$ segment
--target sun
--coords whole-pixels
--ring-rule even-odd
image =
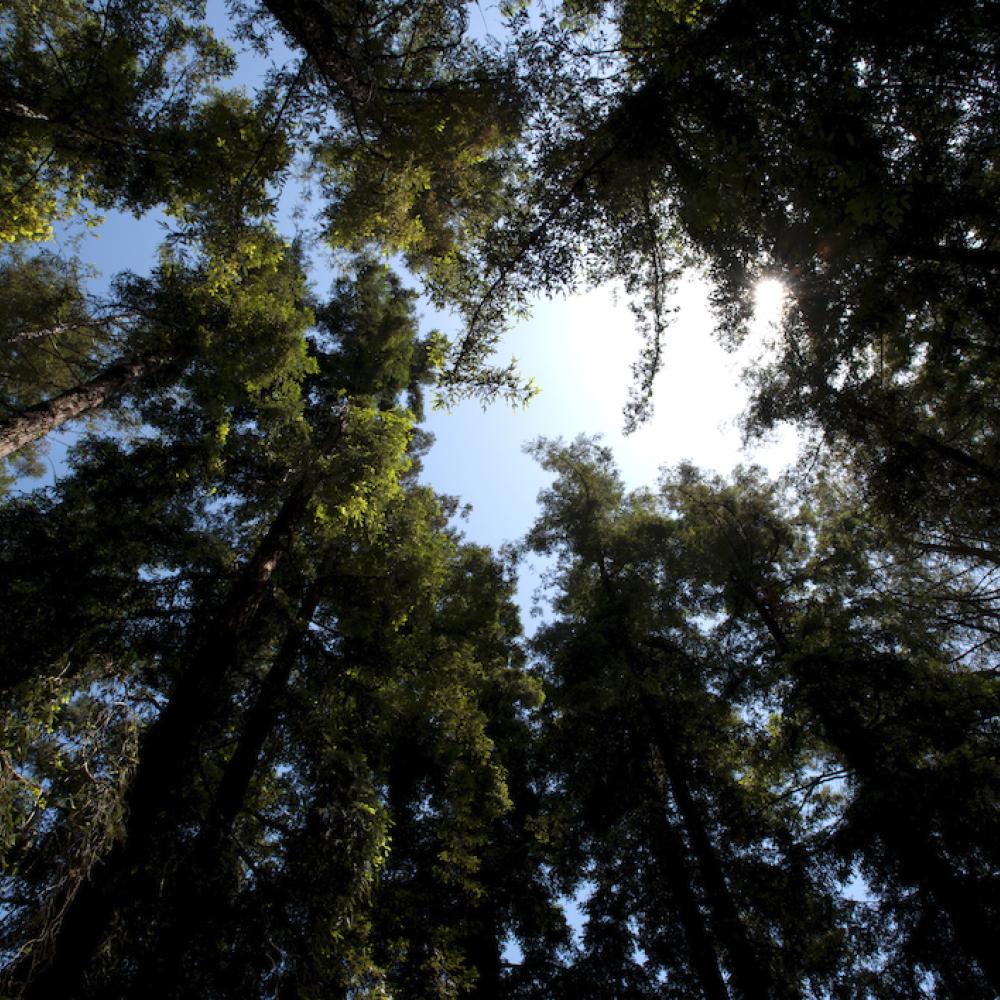
[[[785,304],[787,295],[785,285],[778,278],[768,277],[758,281],[754,288],[754,322],[766,324],[776,323],[780,320]]]

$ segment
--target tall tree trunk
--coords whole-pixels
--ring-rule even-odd
[[[673,798],[676,803],[700,872],[716,936],[723,942],[733,983],[746,1000],[770,1000],[771,977],[769,967],[760,960],[750,940],[724,875],[722,866],[690,789],[684,769],[654,699],[643,690],[644,679],[651,673],[651,665],[629,635],[626,619],[617,616],[612,627],[630,672],[639,691],[642,706],[655,748],[662,761]],[[597,563],[605,595],[616,605],[617,596],[602,556]]]
[[[335,13],[320,0],[264,0],[264,5],[285,32],[307,54],[330,89],[339,92],[349,99],[363,104],[373,97],[365,80],[358,79],[358,68],[366,66],[364,60],[359,60],[359,53],[349,51],[349,41],[355,29],[354,24],[337,22]]]
[[[246,713],[237,743],[225,767],[212,800],[210,813],[205,819],[184,864],[179,866],[175,886],[169,887],[159,908],[164,915],[163,928],[157,938],[155,952],[144,956],[145,969],[140,970],[141,981],[136,992],[142,995],[183,995],[184,983],[174,979],[184,967],[185,955],[191,944],[200,939],[208,940],[221,929],[225,918],[225,902],[228,897],[227,872],[227,847],[236,818],[245,810],[250,787],[259,767],[261,753],[279,718],[289,682],[325,584],[325,568],[308,587],[295,620],[289,627],[253,704]]]
[[[301,475],[256,550],[236,578],[222,608],[204,632],[168,703],[144,736],[137,767],[126,796],[126,829],[123,837],[66,906],[49,963],[28,982],[24,1000],[47,1000],[53,996],[72,997],[98,954],[115,911],[140,893],[138,887],[148,870],[148,858],[161,822],[169,829],[195,775],[205,725],[225,714],[225,683],[238,661],[241,644],[254,624],[270,588],[271,579],[306,514],[318,481],[313,473]],[[346,428],[346,409],[324,451],[331,452]]]
[[[697,976],[706,1000],[730,1000],[721,970],[715,941],[707,926],[696,893],[696,879],[689,860],[689,852],[678,830],[660,807],[652,811],[649,824],[650,845],[660,873],[668,888],[676,906],[687,945],[692,968]],[[660,803],[664,792],[657,782],[647,779],[644,793],[648,801]]]
[[[312,582],[304,597],[297,620],[288,630],[271,668],[262,684],[257,699],[246,714],[239,740],[221,778],[212,806],[212,811],[198,838],[216,849],[228,836],[236,819],[245,807],[247,795],[266,742],[273,731],[282,707],[290,677],[306,637],[309,623],[316,611],[325,581],[321,575]]]
[[[118,360],[87,381],[64,391],[50,399],[35,405],[0,424],[0,459],[5,458],[46,435],[63,424],[100,408],[143,378],[177,361],[175,356],[149,355],[139,358]]]
[[[714,930],[726,951],[733,984],[745,1000],[773,1000],[770,968],[761,959],[751,941],[725,876],[722,863],[707,831],[703,816],[691,790],[687,769],[653,699],[644,694],[642,698],[644,711],[653,736],[653,743],[666,773],[671,794],[682,820],[685,832],[700,871]]]

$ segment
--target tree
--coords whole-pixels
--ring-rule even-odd
[[[728,488],[688,472],[666,492],[692,525],[690,554],[702,565],[696,577],[746,635],[783,674],[789,695],[783,711],[804,721],[846,769],[851,797],[833,845],[843,859],[860,862],[894,927],[882,931],[886,945],[897,934],[900,952],[886,972],[902,996],[917,990],[922,973],[935,977],[944,995],[987,995],[996,989],[996,970],[988,941],[998,917],[982,891],[997,879],[994,818],[980,803],[996,786],[995,737],[986,721],[995,712],[995,673],[957,665],[943,622],[897,619],[893,594],[880,578],[878,550],[864,550],[844,511],[826,523],[805,511],[790,519],[777,492],[751,480]]]
[[[557,481],[542,496],[542,515],[527,541],[534,551],[556,555],[556,621],[542,629],[536,642],[548,679],[546,722],[560,824],[566,831],[569,885],[591,880],[581,983],[601,971],[592,995],[652,995],[660,982],[672,995],[792,996],[839,980],[848,969],[841,905],[815,859],[818,820],[783,806],[804,765],[793,758],[767,781],[753,778],[769,732],[755,723],[771,701],[763,679],[747,680],[758,668],[752,651],[736,648],[711,621],[713,612],[687,566],[687,523],[646,493],[626,496],[606,450],[582,439],[569,447],[541,442],[533,450]],[[638,947],[646,957],[640,964],[633,956]]]
[[[519,402],[533,395],[533,386],[509,366],[491,366],[491,356],[509,320],[507,299],[482,310],[483,266],[489,235],[498,221],[517,208],[511,195],[523,159],[518,145],[529,104],[513,54],[494,40],[478,41],[471,32],[465,2],[381,2],[374,4],[328,0],[261,0],[262,17],[251,5],[244,6],[244,30],[267,43],[271,21],[303,57],[300,75],[306,118],[316,123],[308,148],[323,197],[323,237],[333,248],[402,255],[410,271],[422,279],[426,293],[438,307],[459,311],[466,321],[467,333],[449,352],[450,363],[439,376],[440,391],[448,398],[505,396]]]
[[[78,873],[34,890],[15,882],[24,903],[7,935],[22,954],[7,975],[31,997],[59,988],[75,995],[147,988],[179,994],[266,990],[276,974],[259,967],[265,940],[283,940],[282,986],[316,992],[371,980],[451,983],[449,991],[499,982],[501,944],[518,921],[533,921],[559,937],[560,918],[539,873],[530,905],[504,887],[486,910],[478,874],[502,882],[491,839],[512,807],[492,729],[523,745],[528,735],[515,705],[535,695],[517,668],[516,621],[504,582],[486,553],[456,547],[433,495],[409,482],[407,447],[413,415],[399,406],[404,391],[415,409],[437,349],[416,337],[411,296],[383,266],[362,260],[324,306],[301,387],[304,410],[237,411],[222,443],[191,432],[190,418],[205,414],[205,400],[196,396],[162,428],[170,433],[162,443],[96,450],[91,483],[66,482],[64,506],[31,500],[10,504],[38,522],[50,552],[75,533],[79,559],[98,553],[109,528],[78,513],[97,496],[95,482],[149,497],[136,516],[160,519],[158,504],[177,512],[161,540],[151,528],[138,529],[130,561],[115,554],[87,569],[95,582],[108,578],[102,598],[92,584],[66,600],[64,633],[11,678],[12,701],[43,712],[49,677],[75,706],[93,683],[87,662],[107,664],[109,683],[140,684],[152,707],[124,706],[138,740],[133,764],[120,763],[113,826],[89,855],[85,878],[72,854],[59,858],[59,840],[47,840],[55,863]],[[416,895],[402,911],[392,889],[379,890],[377,876],[410,871],[409,851],[445,901],[431,939]],[[54,566],[34,575],[18,569],[14,552],[12,591],[31,594],[46,615]],[[84,824],[85,810],[62,797],[42,821],[60,831]],[[196,963],[198,982],[178,976],[188,958],[213,941],[225,941],[223,953]],[[422,747],[416,787],[396,776],[414,738]],[[374,906],[380,924],[360,936],[349,928]],[[541,862],[525,827],[511,827],[530,850],[518,863]],[[399,828],[399,860],[387,863],[389,823]],[[413,939],[408,959],[395,954],[397,932]],[[12,622],[7,647],[31,645]],[[167,631],[154,624],[162,612],[175,618]],[[29,842],[20,848],[24,866],[36,855]],[[433,820],[422,799],[434,796]],[[436,844],[429,858],[416,845]],[[402,835],[412,822],[415,842]]]
[[[997,697],[995,672],[955,667],[940,622],[900,632],[892,599],[883,589],[877,550],[862,550],[842,520],[824,523],[813,508],[790,509],[777,486],[746,469],[728,484],[686,467],[664,476],[658,493],[625,494],[607,451],[583,439],[570,446],[540,443],[535,452],[558,477],[542,498],[543,514],[528,540],[533,549],[555,555],[556,619],[536,640],[549,683],[545,718],[555,785],[554,812],[567,835],[559,856],[572,886],[586,873],[592,882],[585,952],[578,965],[585,982],[598,966],[609,979],[597,993],[650,991],[661,976],[669,988],[715,996],[870,990],[867,968],[882,962],[888,995],[909,996],[929,977],[943,996],[991,996],[996,975],[988,942],[997,924],[992,895],[999,869],[994,851],[995,737],[990,728]],[[859,867],[880,910],[845,899],[838,883]],[[833,781],[843,793],[821,793]]]
[[[290,152],[271,94],[265,89],[257,105],[237,93],[217,89],[218,82],[233,70],[232,53],[198,20],[204,5],[196,3],[89,4],[72,0],[39,6],[21,1],[6,5],[0,68],[0,115],[6,136],[0,175],[0,243],[50,239],[53,223],[93,204],[99,208],[118,207],[139,213],[157,205],[182,218],[194,207],[211,205],[236,220],[267,214],[271,204],[267,185],[287,165]]]
[[[214,425],[211,432],[224,435],[235,410],[271,397],[270,407],[299,405],[297,386],[310,366],[304,332],[311,319],[302,271],[295,253],[268,226],[246,232],[226,256],[197,255],[192,260],[166,252],[153,278],[143,279],[127,273],[117,277],[110,302],[87,303],[72,265],[33,257],[7,267],[7,276],[25,293],[30,287],[23,278],[39,276],[46,280],[45,295],[32,306],[47,311],[48,325],[33,329],[14,308],[5,347],[10,397],[0,427],[0,457],[5,458],[36,442],[67,421],[106,412],[130,399],[147,420],[157,421],[157,394],[193,394],[202,408],[202,420]],[[71,322],[53,322],[68,313]]]
[[[886,2],[565,3],[561,21],[511,13],[512,46],[472,40],[464,3],[270,0],[230,8],[245,41],[288,40],[294,54],[249,96],[223,87],[235,64],[193,3],[98,3],[10,4],[0,16],[0,243],[0,450],[21,470],[60,422],[89,415],[92,424],[54,486],[0,502],[1,851],[5,990],[22,995],[592,997],[990,996],[997,993],[996,602],[995,291],[996,11],[976,0],[914,12]],[[609,278],[623,281],[646,335],[629,421],[647,412],[675,275],[694,260],[708,262],[724,337],[741,338],[757,278],[777,273],[790,293],[776,357],[755,372],[750,431],[792,419],[824,438],[823,460],[799,475],[799,498],[750,469],[725,482],[686,466],[665,475],[657,491],[626,494],[607,451],[590,441],[534,448],[555,479],[526,547],[553,557],[554,617],[539,631],[526,667],[507,567],[448,528],[456,505],[418,484],[423,393],[525,396],[514,370],[490,365],[498,334],[531,294]],[[24,247],[90,207],[166,213],[172,227],[153,273],[120,275],[101,297],[88,292],[86,263]],[[275,199],[292,158],[321,188],[320,237],[334,251],[338,277],[323,302],[308,286],[313,235],[286,241],[274,223]],[[382,262],[396,254],[466,326],[457,343],[416,331],[413,296]],[[587,922],[573,945],[559,899],[574,896]],[[851,899],[844,887],[860,873],[867,898]]]
[[[30,257],[18,248],[0,261],[0,296],[3,302],[0,324],[3,358],[0,422],[6,422],[42,398],[56,394],[67,385],[79,383],[97,346],[109,337],[115,317],[99,310],[93,315],[82,289],[81,270],[78,262],[64,260],[52,254],[40,253]],[[20,463],[36,469],[37,451],[21,448]]]

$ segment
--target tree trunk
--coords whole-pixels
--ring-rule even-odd
[[[281,27],[308,56],[328,86],[354,102],[364,103],[371,99],[372,95],[366,81],[357,79],[357,68],[366,65],[362,59],[359,63],[359,53],[351,54],[344,43],[354,29],[353,24],[337,24],[330,8],[318,0],[264,0],[264,5]]]
[[[88,381],[61,392],[53,398],[37,404],[0,424],[0,459],[3,459],[43,437],[62,424],[100,408],[141,379],[177,360],[170,356],[150,355],[142,358],[117,360]]]
[[[770,1000],[771,973],[768,967],[760,961],[751,943],[725,878],[721,864],[691,792],[683,766],[654,701],[643,689],[644,678],[650,674],[650,664],[629,636],[625,621],[618,617],[613,627],[630,673],[636,685],[655,749],[663,764],[672,796],[676,804],[699,869],[716,936],[721,941],[729,959],[729,967],[734,985],[746,1000]],[[598,564],[603,587],[610,600],[615,601],[614,589],[602,558]],[[707,981],[703,974],[703,989]]]
[[[0,341],[3,345],[8,346],[29,342],[45,338],[57,338],[63,334],[77,332],[83,330],[94,330],[107,327],[114,323],[131,318],[137,314],[130,312],[122,312],[94,318],[79,322],[59,323],[46,327],[19,330],[9,333]]]
[[[306,591],[296,620],[291,623],[253,704],[246,712],[238,740],[217,787],[209,812],[184,863],[178,866],[176,880],[162,895],[157,911],[163,916],[162,927],[157,936],[155,949],[141,958],[136,995],[184,995],[184,979],[177,976],[185,967],[186,954],[193,942],[213,940],[226,936],[227,848],[234,822],[246,806],[249,791],[260,762],[260,756],[280,714],[287,687],[322,592],[324,573],[320,573]]]
[[[225,715],[225,683],[239,659],[240,645],[255,622],[270,588],[271,578],[304,518],[318,481],[312,473],[299,478],[256,550],[237,577],[222,608],[201,637],[168,703],[144,736],[138,764],[126,796],[127,823],[124,836],[65,908],[50,961],[29,983],[24,993],[25,1000],[47,1000],[52,996],[73,997],[98,954],[111,921],[119,907],[142,894],[139,886],[148,875],[150,850],[162,823],[166,829],[176,825],[178,811],[195,776],[204,727]],[[331,452],[346,428],[346,409],[325,450]]]
[[[706,1000],[730,1000],[721,971],[715,942],[707,927],[696,895],[694,874],[688,858],[688,850],[674,824],[665,816],[662,808],[657,808],[651,817],[649,831],[650,843],[657,865],[675,903],[688,947],[692,967],[699,981]],[[659,801],[663,793],[657,783],[648,779],[645,793],[649,801]]]
[[[648,695],[643,695],[643,708],[652,731],[655,749],[663,764],[672,797],[678,809],[702,879],[715,933],[725,948],[733,983],[741,996],[749,1000],[771,1000],[771,973],[767,965],[761,960],[751,942],[724,873],[721,861],[708,833],[699,807],[693,796],[685,766],[678,753],[656,706]]]
[[[236,819],[243,810],[250,785],[257,770],[261,754],[279,716],[289,680],[296,663],[308,630],[308,625],[317,607],[324,582],[320,576],[310,586],[303,600],[298,620],[290,627],[271,667],[261,686],[257,699],[247,713],[238,742],[221,778],[213,803],[213,810],[200,835],[207,843],[220,846],[229,834]]]

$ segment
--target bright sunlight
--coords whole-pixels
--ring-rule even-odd
[[[754,289],[754,299],[755,307],[754,320],[755,324],[764,324],[768,325],[779,322],[786,300],[786,289],[784,285],[779,279],[770,277],[759,280]]]

